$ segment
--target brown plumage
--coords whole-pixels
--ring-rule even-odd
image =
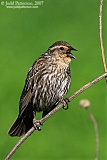
[[[59,101],[60,101],[64,100],[64,96],[68,91],[70,87],[71,78],[70,73],[70,68],[69,64],[72,58],[76,58],[69,52],[72,50],[77,50],[73,48],[66,42],[64,41],[57,41],[59,42],[55,42],[52,46],[50,46],[48,50],[37,59],[29,70],[27,76],[25,83],[25,85],[20,99],[19,108],[19,113],[18,117],[8,132],[9,136],[20,136],[24,134],[33,126],[34,126],[34,113],[38,112],[43,111],[43,115],[41,116],[43,117],[57,105]]]

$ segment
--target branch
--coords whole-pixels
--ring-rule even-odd
[[[99,17],[99,28],[100,42],[101,53],[102,55],[102,60],[104,68],[104,72],[107,72],[106,64],[104,52],[103,42],[102,35],[102,12],[103,0],[100,0],[100,4]],[[105,77],[106,79],[106,84],[107,82],[107,76]]]
[[[92,81],[88,83],[75,92],[72,96],[69,97],[70,102],[71,101],[75,98],[81,93],[86,90],[86,89],[90,87],[94,84],[101,80],[105,77],[107,76],[107,73],[105,73],[103,74]],[[21,138],[13,148],[7,155],[4,159],[4,160],[8,160],[16,151],[25,140],[35,131],[35,128],[33,127]],[[64,106],[61,104],[60,104],[51,111],[44,117],[40,120],[41,125],[42,124],[47,120],[54,114]]]

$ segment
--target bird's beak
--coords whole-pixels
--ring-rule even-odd
[[[77,59],[72,53],[67,53],[67,57],[68,57],[72,58]]]
[[[71,53],[70,52],[71,50],[78,51],[76,49],[70,46],[69,49],[69,51],[67,51],[67,56],[71,58],[78,59]]]
[[[77,51],[79,51],[74,48],[70,46],[69,48],[71,52],[71,50]]]

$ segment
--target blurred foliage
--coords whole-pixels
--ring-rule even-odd
[[[46,0],[43,5],[36,9],[7,9],[2,5],[0,4],[0,66],[1,73],[0,84],[0,126],[1,124],[0,133],[0,159],[2,159],[10,150],[18,140],[20,138],[12,138],[7,135],[7,131],[12,124],[18,114],[18,105],[20,96],[23,88],[26,75],[29,68],[35,60],[37,58],[46,51],[49,46],[58,40],[64,40],[71,44],[75,48],[79,51],[74,53],[78,60],[73,60],[71,64],[72,80],[72,84],[69,92],[67,96],[69,96],[82,86],[103,73],[103,68],[100,49],[99,36],[99,0],[80,0],[82,1],[74,0]],[[49,119],[42,127],[42,131],[33,133],[22,145],[12,157],[13,160],[32,160],[36,159],[41,160],[60,160],[90,160],[94,159],[95,147],[95,137],[92,123],[87,115],[85,109],[81,109],[78,104],[80,99],[86,98],[91,101],[91,110],[98,122],[100,143],[99,152],[99,160],[105,160],[107,157],[106,146],[107,148],[106,137],[107,133],[106,128],[107,123],[106,114],[107,101],[106,94],[106,86],[105,79],[102,80],[84,92],[72,101],[69,105],[69,110],[65,111],[61,110]],[[106,21],[107,7],[107,0],[104,0],[103,13],[103,39],[106,48],[106,31],[107,25]],[[39,114],[37,118],[41,118],[41,114]]]

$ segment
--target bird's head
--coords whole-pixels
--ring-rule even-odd
[[[64,63],[68,64],[71,60],[72,58],[75,59],[77,58],[71,53],[72,50],[77,51],[77,50],[72,47],[71,46],[71,45],[64,41],[59,41],[55,42],[52,46],[50,46],[48,50],[52,57],[53,57],[58,61],[64,62]]]

